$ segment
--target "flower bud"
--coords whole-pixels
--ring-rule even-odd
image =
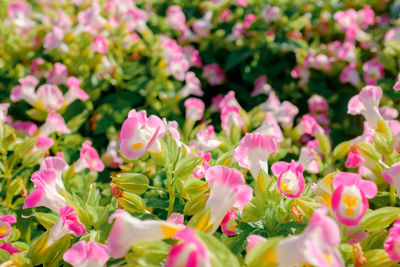
[[[130,193],[137,194],[141,194],[145,192],[149,187],[149,180],[145,175],[137,173],[121,173],[111,178],[112,179],[114,184],[123,190],[124,190]]]

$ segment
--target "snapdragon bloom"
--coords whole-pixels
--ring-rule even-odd
[[[108,51],[108,46],[107,39],[101,35],[97,35],[93,40],[93,50],[101,54],[106,54]]]
[[[11,223],[15,223],[17,222],[15,216],[13,215],[3,215],[5,216],[0,216],[0,240],[10,236],[11,232]]]
[[[223,71],[219,65],[215,63],[211,64],[209,64],[204,66],[203,69],[203,75],[207,80],[209,84],[213,86],[221,84],[225,82],[226,81],[226,77]]]
[[[147,150],[152,153],[161,153],[161,145],[157,137],[165,133],[165,126],[161,119],[153,114],[147,118],[146,111],[138,112],[134,109],[129,112],[127,120],[123,123],[120,135],[120,148],[121,154],[127,158],[132,159],[137,159],[141,157]]]
[[[174,238],[180,242],[172,247],[170,251],[166,261],[164,267],[175,267],[185,266],[208,267],[212,267],[211,261],[208,255],[206,246],[197,238],[195,231],[190,228],[185,229],[180,231],[176,234]]]
[[[34,184],[35,188],[28,196],[25,200],[23,208],[31,208],[41,206],[47,207],[55,212],[59,212],[60,209],[66,205],[66,201],[62,194],[65,189],[62,181],[62,177],[58,175],[56,169],[45,169],[34,172],[32,175],[31,180]]]
[[[303,175],[303,169],[301,164],[297,164],[293,159],[290,164],[282,161],[274,163],[271,167],[273,174],[278,177],[277,186],[279,190],[284,196],[292,198],[298,198],[301,194],[304,189],[305,181]]]
[[[189,156],[197,156],[203,158],[203,161],[201,166],[199,166],[194,170],[193,175],[195,177],[199,179],[199,178],[203,178],[205,176],[205,172],[211,167],[209,163],[211,158],[211,153],[209,152],[205,153],[201,151],[200,151],[198,155],[193,154],[189,154]]]
[[[0,122],[6,122],[8,119],[8,109],[10,105],[10,103],[1,103],[0,106]]]
[[[230,209],[221,222],[221,229],[223,233],[229,236],[237,234],[236,233],[236,227],[237,225],[235,221],[236,221],[237,217],[237,210],[233,208],[234,209]]]
[[[47,79],[47,81],[49,84],[53,84],[57,85],[66,82],[68,74],[68,70],[66,66],[64,64],[57,62],[54,65],[53,69],[49,72]]]
[[[188,71],[185,76],[185,81],[186,83],[184,87],[178,93],[180,97],[184,98],[190,95],[202,96],[205,94],[204,93],[201,88],[201,84],[199,79],[196,76],[194,72]]]
[[[256,245],[267,240],[267,239],[263,237],[258,235],[252,234],[247,237],[247,244],[246,249],[245,249],[247,253]]]
[[[37,97],[39,98],[46,109],[50,111],[55,111],[59,109],[63,106],[64,100],[64,99],[63,95],[61,91],[56,85],[52,84],[44,84],[39,87],[36,93]]]
[[[89,99],[89,97],[84,90],[80,88],[81,80],[73,76],[72,76],[67,79],[66,85],[67,83],[68,90],[64,97],[66,105],[67,104],[68,105],[75,101],[75,100],[80,99],[81,101],[85,101]]]
[[[320,163],[318,162],[319,156],[317,151],[313,148],[308,147],[304,146],[305,147],[302,147],[300,151],[300,155],[298,161],[303,167],[303,169],[310,173],[318,173],[320,170]]]
[[[108,253],[108,249],[106,245],[91,241],[89,242],[82,240],[72,245],[72,247],[65,252],[63,256],[64,261],[70,264],[75,267],[85,266],[89,267],[92,266],[104,266],[109,258]]]
[[[53,133],[53,132],[57,132],[66,134],[70,133],[70,129],[67,126],[65,122],[63,117],[59,114],[53,111],[50,111],[47,117],[45,122],[40,128],[40,134],[44,136],[47,136]]]
[[[205,129],[199,130],[196,134],[196,139],[191,141],[190,145],[194,147],[196,149],[204,152],[211,151],[217,148],[221,145],[221,142],[217,137],[215,133],[214,128],[211,124]]]
[[[118,152],[119,144],[117,140],[111,140],[108,145],[106,151],[101,157],[102,160],[106,166],[111,168],[115,168],[122,164],[123,164],[123,159],[119,156]]]
[[[282,131],[278,124],[277,120],[275,118],[272,114],[273,113],[267,112],[265,118],[259,128],[256,129],[255,132],[265,135],[274,137],[278,143],[279,143],[284,140]]]
[[[25,101],[33,106],[35,105],[38,98],[37,97],[35,91],[35,87],[38,85],[39,81],[36,77],[29,75],[25,77],[18,80],[20,84],[20,85],[13,88],[11,92],[10,98],[12,102],[17,102],[21,100],[25,100]]]
[[[384,76],[384,68],[383,64],[376,60],[373,59],[364,63],[362,68],[364,72],[364,79],[367,85],[375,85],[377,84],[377,80],[382,79]]]
[[[212,16],[212,12],[211,11],[207,11],[201,19],[199,19],[195,20],[192,24],[192,28],[197,37],[201,37],[200,38],[208,36],[210,33],[210,32],[212,25],[211,20]]]
[[[393,85],[393,89],[397,91],[400,90],[400,72],[397,77],[397,80],[394,86]]]
[[[345,172],[341,172],[333,177],[333,186],[335,190],[332,196],[332,209],[339,221],[340,222],[345,225],[350,226],[358,225],[369,206],[368,200],[366,199],[373,198],[377,193],[377,188],[374,182],[365,180],[363,180],[359,174]]]
[[[235,169],[224,166],[213,166],[206,171],[205,178],[210,187],[210,194],[205,207],[206,212],[201,214],[198,223],[197,228],[209,233],[214,233],[217,229],[225,216],[230,209],[234,207],[238,209],[241,212],[243,208],[253,197],[253,192],[252,188],[245,184],[243,175]]]
[[[100,172],[104,170],[104,165],[99,156],[97,151],[91,146],[93,142],[86,140],[88,141],[83,142],[79,160],[74,164],[74,170],[75,172],[79,172],[87,168],[91,170],[95,170]]]
[[[222,128],[228,138],[231,134],[232,129],[234,126],[239,127],[239,129],[243,128],[244,122],[240,114],[240,109],[235,106],[227,106],[222,109],[221,114],[221,124]]]
[[[14,121],[12,125],[14,129],[15,129],[28,135],[29,136],[33,136],[35,132],[36,132],[38,128],[36,124],[32,122],[26,121]]]
[[[389,234],[384,243],[384,247],[385,251],[388,256],[392,261],[396,262],[400,261],[400,219],[397,219],[397,220],[389,231]]]
[[[269,94],[268,100],[262,104],[260,105],[260,109],[263,111],[272,113],[275,118],[282,126],[291,125],[293,122],[294,117],[298,114],[299,111],[298,108],[288,101],[284,101],[281,103],[279,99],[276,95],[274,91],[271,91]]]
[[[109,223],[115,220],[108,238],[109,255],[114,258],[119,258],[124,256],[129,250],[131,246],[139,242],[146,241],[154,241],[166,239],[173,237],[178,231],[183,229],[185,226],[159,220],[145,220],[143,221],[131,216],[129,213],[124,210],[118,209],[109,217]]]
[[[278,150],[278,144],[275,138],[257,133],[246,133],[244,137],[241,140],[238,147],[235,149],[234,156],[237,161],[241,167],[249,169],[253,177],[257,179],[261,170],[268,174],[268,157],[273,154]]]
[[[341,83],[349,83],[356,87],[358,87],[361,83],[361,81],[355,65],[356,64],[352,63],[350,64],[344,68],[340,76],[340,79]]]
[[[62,52],[67,53],[69,50],[68,46],[63,42],[65,34],[64,30],[61,28],[57,26],[53,26],[53,28],[51,32],[47,33],[44,39],[43,47],[45,48],[45,53],[47,53],[52,50],[54,49],[58,49]]]
[[[348,103],[348,113],[354,115],[360,114],[364,116],[364,117],[371,125],[375,127],[378,121],[381,117],[379,110],[379,105],[382,95],[382,89],[377,86],[365,86],[358,95],[353,96]]]
[[[7,251],[10,255],[14,255],[13,254],[21,252],[18,248],[14,247],[11,243],[7,242],[5,242],[0,244],[0,249]]]
[[[268,95],[271,90],[271,84],[270,86],[267,82],[266,83],[267,79],[266,75],[260,75],[262,76],[258,77],[254,83],[254,88],[251,94],[251,96],[256,96],[261,94],[265,94]]]
[[[167,16],[166,20],[167,24],[171,26],[174,29],[180,31],[184,31],[188,30],[188,28],[186,24],[186,19],[185,15],[182,10],[180,6],[176,5],[172,5],[174,6],[170,6],[167,10]]]
[[[205,106],[203,101],[197,98],[188,98],[184,103],[184,105],[186,109],[186,119],[194,121],[201,120],[202,117],[204,112]]]
[[[400,162],[398,162],[394,164],[387,170],[382,171],[382,176],[385,180],[387,182],[395,188],[398,195],[400,195]]]
[[[293,266],[307,263],[314,266],[324,266],[337,267],[344,266],[344,262],[337,247],[340,243],[340,231],[338,226],[334,220],[326,215],[328,211],[326,207],[323,206],[315,210],[309,223],[305,230],[299,235],[287,237],[278,243],[274,250],[276,256],[272,257],[272,261],[283,266]]]
[[[78,216],[72,206],[68,205],[63,207],[59,209],[59,217],[55,224],[49,229],[49,235],[46,246],[49,246],[53,244],[58,240],[64,236],[68,234],[72,234],[78,237],[86,234],[86,229],[84,225],[80,222]]]

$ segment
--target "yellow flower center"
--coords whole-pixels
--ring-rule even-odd
[[[355,212],[354,211],[353,207],[357,205],[358,203],[358,201],[356,197],[352,197],[349,195],[345,195],[344,199],[343,200],[344,204],[348,207],[347,208],[345,212],[347,216],[353,216]]]
[[[0,235],[3,235],[7,233],[8,231],[8,229],[5,225],[4,227],[0,227]]]
[[[137,143],[133,145],[132,146],[131,148],[135,150],[136,150],[140,149],[143,145],[144,144],[140,142],[138,143]]]

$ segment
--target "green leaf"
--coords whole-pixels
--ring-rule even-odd
[[[49,213],[35,212],[34,211],[33,215],[46,230],[49,230],[56,222],[58,218],[58,216],[54,214]]]
[[[138,194],[143,194],[149,187],[149,179],[145,175],[137,173],[121,173],[111,178],[113,182],[119,187],[124,190],[131,193]]]
[[[366,230],[372,233],[375,232],[380,232],[386,228],[396,220],[399,216],[400,212],[400,208],[392,207],[383,207],[373,211],[369,210],[367,212],[364,216],[361,222],[361,226]]]
[[[174,176],[175,178],[184,180],[194,173],[193,172],[196,168],[198,165],[202,163],[203,159],[199,157],[186,157],[179,160],[176,166],[176,168]]]
[[[232,69],[241,62],[243,61],[252,55],[252,51],[247,48],[246,49],[242,49],[237,51],[232,52],[228,57],[226,62],[224,66],[224,70],[227,71],[231,70]]]
[[[70,120],[68,121],[67,126],[71,131],[72,132],[76,132],[82,125],[84,123],[87,121],[89,114],[86,109],[82,113],[77,115]]]
[[[239,267],[240,265],[238,260],[236,257],[220,240],[213,236],[196,230],[197,237],[207,246],[213,267],[222,267],[226,266],[233,267]]]

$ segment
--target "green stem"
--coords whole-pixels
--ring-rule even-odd
[[[347,226],[344,226],[342,232],[342,240],[346,240],[347,228]]]
[[[396,194],[395,189],[391,184],[390,189],[390,204],[391,206],[395,206],[396,202]]]
[[[166,165],[167,181],[169,196],[169,204],[167,217],[169,217],[173,211],[175,198],[175,189],[173,180],[173,176],[170,165],[168,165],[167,167]]]
[[[350,234],[349,236],[344,239],[341,240],[343,240],[342,243],[347,243],[352,237],[356,235],[362,231],[364,230],[361,228],[357,230]]]
[[[172,189],[169,193],[170,199],[169,197],[169,202],[168,213],[167,218],[168,216],[168,219],[173,211],[175,198],[174,189],[173,187],[173,191]]]

